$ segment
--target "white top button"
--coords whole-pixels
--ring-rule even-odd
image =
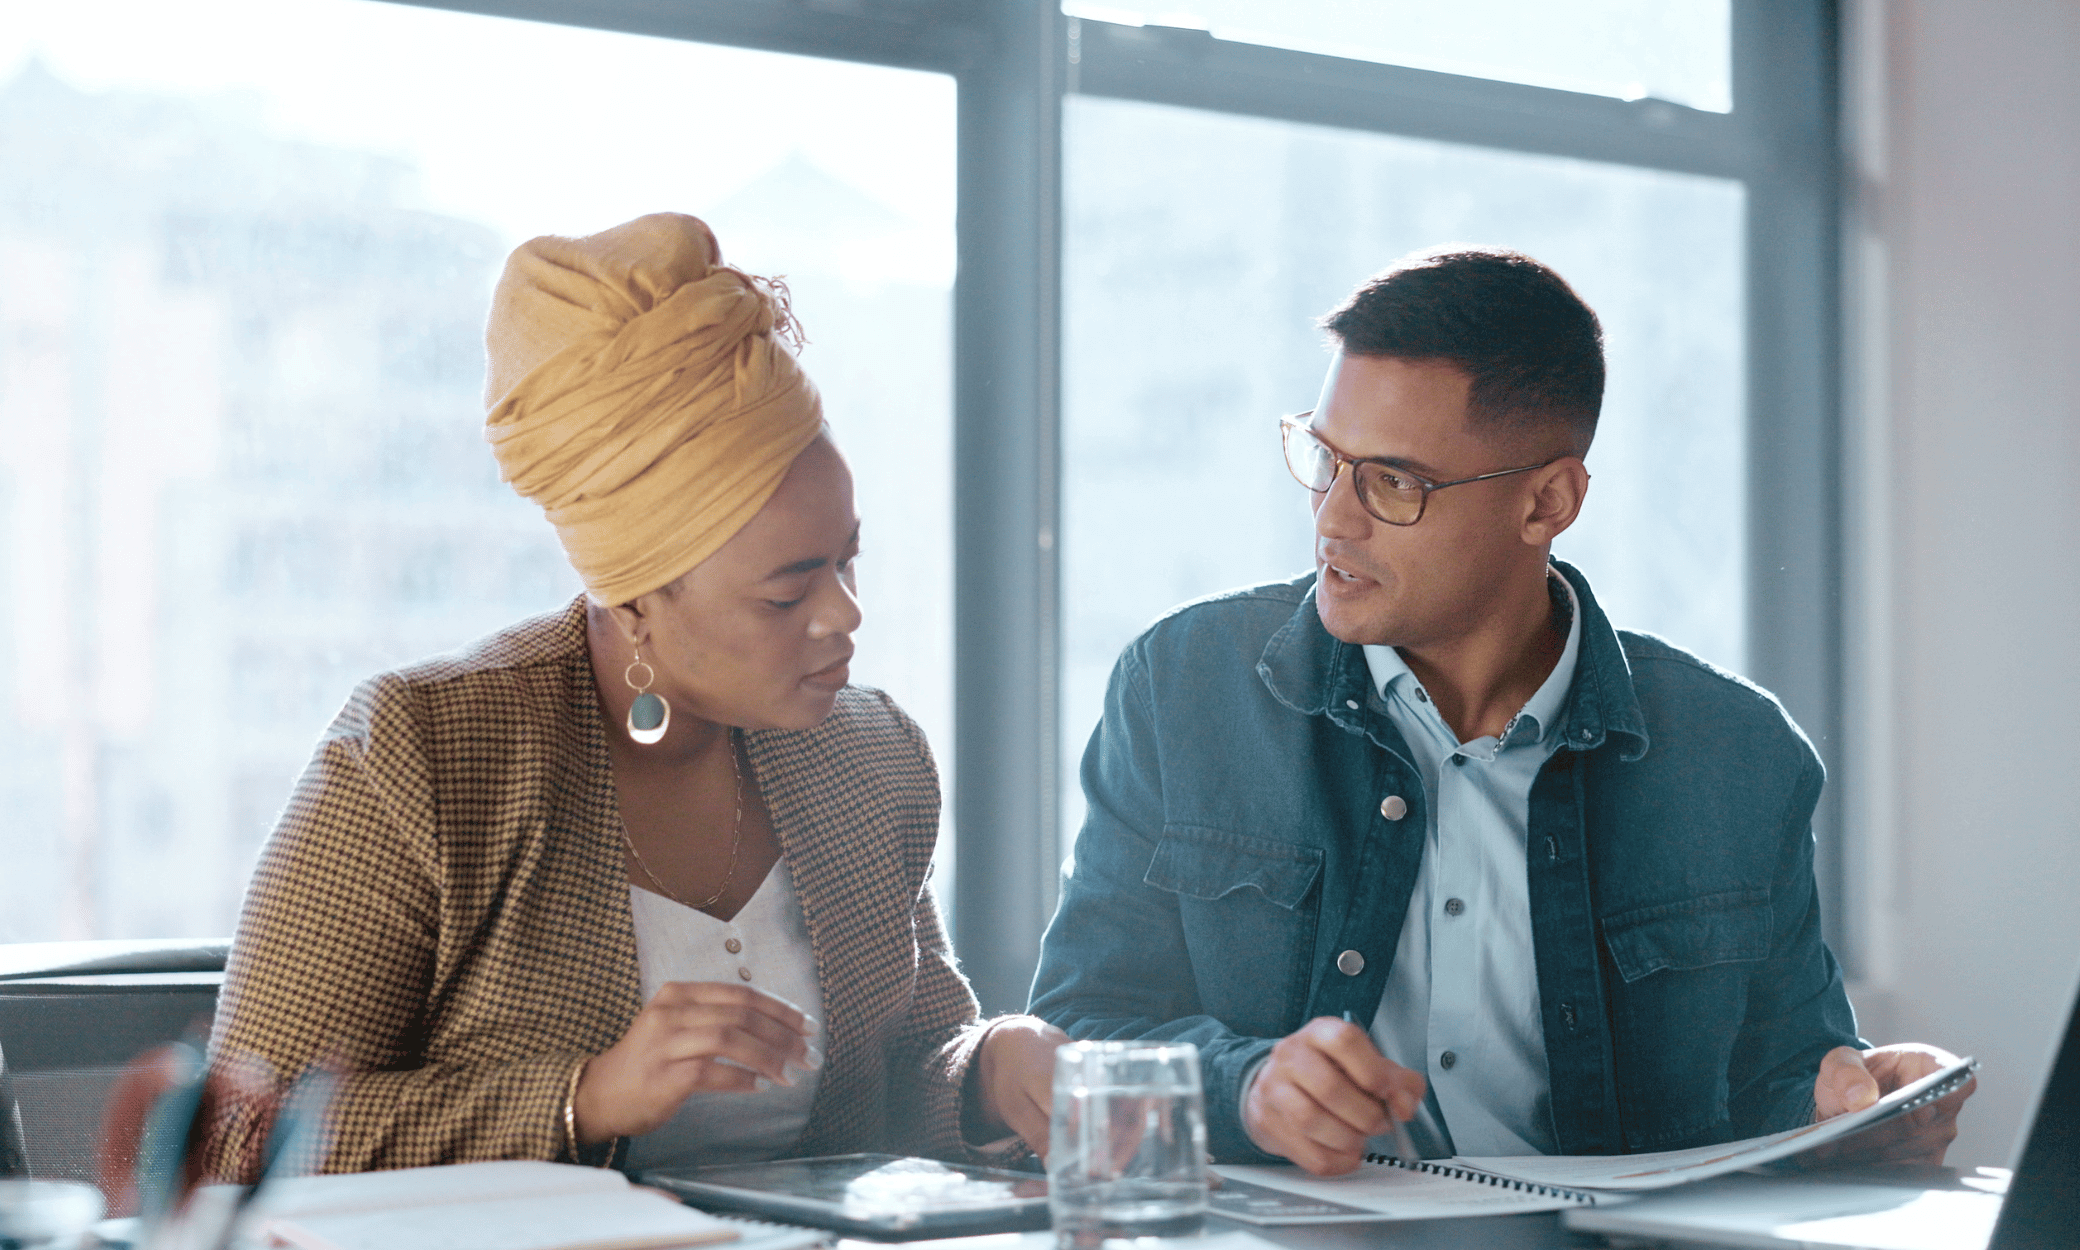
[[[643,1000],[651,1001],[666,983],[734,981],[772,993],[812,1016],[823,1016],[824,1008],[812,944],[786,861],[777,861],[743,909],[728,923],[633,885],[628,886]],[[785,1156],[801,1137],[821,1079],[821,1071],[797,1072],[794,1086],[775,1086],[762,1092],[694,1093],[659,1129],[630,1139],[628,1162],[638,1168],[763,1161]],[[829,1040],[820,1026],[812,1030],[811,1045],[827,1049]]]
[[[1390,821],[1398,821],[1404,818],[1408,810],[1408,805],[1402,797],[1397,795],[1390,795],[1383,799],[1379,807],[1380,815]]]

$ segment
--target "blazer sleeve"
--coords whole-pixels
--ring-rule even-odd
[[[1015,1156],[1003,1143],[973,1143],[963,1134],[963,1113],[970,1074],[990,1025],[979,1018],[979,1006],[944,937],[935,900],[928,886],[920,898],[917,916],[918,976],[913,1006],[905,1031],[892,1041],[888,1060],[890,1076],[889,1106],[894,1148],[901,1152],[954,1161],[1001,1164]]]
[[[227,1099],[212,1123],[207,1157],[212,1175],[229,1180],[254,1181],[277,1094],[313,1063],[342,1071],[329,1117],[329,1143],[319,1170],[343,1172],[501,1158],[557,1159],[564,1156],[563,1110],[567,1087],[584,1053],[542,1053],[504,1062],[426,1063],[423,1048],[441,944],[432,793],[410,734],[359,735],[335,725],[297,786],[252,878],[229,961],[211,1046],[213,1073],[247,1096]],[[366,687],[341,717],[346,723],[369,706]]]
[[[933,1158],[1002,1165],[1029,1153],[1016,1138],[992,1143],[973,1143],[963,1133],[963,1111],[972,1067],[977,1061],[991,1022],[979,1020],[979,1004],[950,947],[927,868],[912,913],[917,978],[904,1026],[892,1036],[886,1058],[889,1075],[889,1124],[895,1150]],[[927,743],[918,727],[890,701],[888,705],[920,754],[931,780],[930,797],[914,826],[913,846],[920,850],[928,866],[938,829],[937,772]]]

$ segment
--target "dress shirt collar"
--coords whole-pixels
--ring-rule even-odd
[[[1511,745],[1558,741],[1565,704],[1575,673],[1581,642],[1582,616],[1574,589],[1567,580],[1549,567],[1547,586],[1554,608],[1566,614],[1567,634],[1561,655],[1544,681],[1497,739],[1497,750]],[[1435,718],[1434,706],[1395,647],[1369,644],[1362,648],[1370,674],[1382,700],[1391,705],[1398,699],[1407,711],[1418,714],[1426,710]]]
[[[1271,637],[1254,666],[1259,679],[1277,702],[1302,715],[1324,716],[1349,733],[1372,735],[1382,748],[1400,750],[1398,730],[1371,725],[1359,710],[1371,684],[1360,648],[1335,639],[1322,624],[1314,600],[1315,574],[1311,572],[1291,584],[1303,594],[1290,619]],[[1636,694],[1625,649],[1581,572],[1557,558],[1551,564],[1572,589],[1581,631],[1575,678],[1565,710],[1569,748],[1579,751],[1599,750],[1613,736],[1618,759],[1629,762],[1643,758],[1650,746],[1645,719]]]

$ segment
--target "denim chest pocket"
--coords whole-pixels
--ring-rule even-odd
[[[1769,955],[1773,922],[1768,889],[1747,889],[1708,894],[1684,901],[1629,911],[1602,920],[1604,942],[1623,981],[1630,984],[1662,970],[1689,971],[1730,963],[1762,960]]]
[[[1296,909],[1308,895],[1321,871],[1323,850],[1201,827],[1167,826],[1144,879],[1147,884],[1185,897],[1213,901],[1250,889],[1287,912]]]

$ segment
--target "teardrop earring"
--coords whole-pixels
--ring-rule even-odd
[[[637,692],[627,715],[626,728],[630,738],[638,744],[650,745],[661,741],[667,732],[670,721],[670,706],[663,697],[648,690],[655,678],[654,670],[642,659],[638,650],[634,659],[624,672],[624,682]],[[632,674],[640,667],[646,676],[639,684]]]

